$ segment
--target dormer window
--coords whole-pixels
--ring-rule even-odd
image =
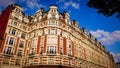
[[[56,9],[51,9],[51,12],[56,12]]]
[[[53,9],[50,11],[53,12]]]
[[[15,23],[13,24],[17,26],[17,22],[13,22]]]
[[[56,12],[56,10],[53,11]]]
[[[16,8],[16,12],[19,13],[20,13],[20,10]]]

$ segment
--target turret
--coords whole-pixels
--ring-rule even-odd
[[[44,11],[44,8],[41,8],[37,11],[36,12],[37,22],[38,22],[42,19]]]

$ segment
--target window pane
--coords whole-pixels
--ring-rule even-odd
[[[22,56],[22,50],[18,50],[17,56]]]
[[[21,48],[25,47],[24,46],[24,41],[20,41],[19,46]]]
[[[5,54],[12,55],[13,55],[13,48],[12,47],[8,47],[6,52],[5,53]]]
[[[14,39],[15,38],[10,38],[9,43],[9,45],[13,45]]]
[[[12,35],[15,35],[16,31],[14,28],[12,31]]]
[[[56,54],[56,47],[54,46],[48,46],[47,49],[47,54]]]
[[[23,26],[23,30],[26,30],[28,28],[25,26]]]
[[[22,33],[21,38],[25,39],[25,35],[26,34]]]
[[[3,64],[9,64],[10,58],[4,58],[3,60]]]
[[[16,59],[15,65],[20,65],[20,59]]]

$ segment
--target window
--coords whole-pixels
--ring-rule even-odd
[[[25,26],[23,26],[23,30],[26,30],[28,28]]]
[[[21,48],[25,47],[24,46],[24,41],[20,41],[19,46]]]
[[[20,65],[20,59],[16,59],[15,64],[16,65]]]
[[[13,45],[14,39],[15,38],[10,38],[9,43],[9,45]]]
[[[41,55],[43,52],[43,47],[41,47],[40,52]]]
[[[10,58],[6,58],[6,56],[3,60],[3,64],[9,64]]]
[[[40,57],[40,59],[39,63],[42,64],[42,57]]]
[[[57,44],[57,37],[48,37],[47,43],[50,44]]]
[[[30,55],[35,55],[36,49],[37,48],[32,48],[31,51]]]
[[[15,35],[16,31],[14,28],[12,31],[12,35]]]
[[[17,26],[17,22],[13,22],[15,23],[13,24]]]
[[[18,20],[18,18],[16,17],[13,18],[16,20]]]
[[[62,47],[60,47],[60,54],[63,54]]]
[[[16,8],[16,12],[19,13],[20,13],[20,9]]]
[[[71,50],[67,50],[68,56],[69,56],[73,55],[71,54]]]
[[[53,11],[56,12],[56,10]]]
[[[41,40],[40,44],[41,42],[41,46],[45,45],[44,44],[44,37],[42,37]]]
[[[49,23],[52,25],[55,25],[55,21],[53,21]]]
[[[50,34],[50,29],[48,29],[48,34]]]
[[[56,19],[55,15],[51,15],[52,20],[53,19]]]
[[[8,44],[9,37],[7,37],[6,40],[6,44]]]
[[[27,59],[25,59],[25,64],[24,62],[25,66],[27,63]]]
[[[67,43],[68,43],[67,46],[67,52],[68,56],[71,56],[72,54],[71,49],[72,51],[72,45],[71,40],[68,40]]]
[[[36,30],[34,33],[34,37],[38,36],[38,34]]]
[[[60,33],[60,36],[62,36],[62,30]]]
[[[6,52],[5,53],[5,54],[12,55],[13,55],[13,48],[12,47],[8,47]]]
[[[56,25],[58,23],[54,21],[49,21],[49,25]]]
[[[71,61],[70,57],[68,61],[69,65],[70,67],[71,65]]]
[[[22,56],[22,50],[18,50],[17,56]]]
[[[69,48],[71,48],[71,45],[69,45]]]
[[[50,11],[53,12],[53,9]]]
[[[32,46],[37,46],[37,39],[32,39]]]
[[[50,34],[54,34],[53,35],[57,34],[57,29],[51,29],[50,32]]]
[[[30,60],[30,65],[33,65],[33,61],[34,62],[32,57]]]
[[[8,31],[9,35],[11,32],[11,28],[9,28],[9,33]]]
[[[25,35],[26,34],[22,33],[21,38],[25,39]]]
[[[47,54],[56,54],[56,47],[54,46],[48,46],[47,49]]]
[[[60,54],[63,54],[63,40],[64,39],[60,38]]]
[[[49,57],[48,60],[48,64],[54,64],[54,57]]]
[[[44,35],[44,28],[42,31],[42,35]]]
[[[7,46],[5,46],[4,49],[4,54],[6,54],[7,50]]]

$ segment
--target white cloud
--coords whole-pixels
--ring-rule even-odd
[[[27,7],[28,8],[32,9],[36,8],[45,7],[43,5],[38,3],[39,0],[0,0],[0,14],[1,12],[1,11],[9,5],[15,3],[24,3]],[[24,8],[24,7],[23,6],[23,8]]]
[[[77,3],[71,0],[70,1],[60,0],[56,3],[61,4],[63,3],[63,8],[65,9],[70,6],[71,6],[76,9],[79,9],[79,3]]]
[[[66,8],[71,4],[69,2],[65,2],[64,4],[64,8]]]
[[[45,7],[41,4],[39,4],[37,0],[27,0],[26,3],[27,7],[31,8],[29,9],[34,9],[35,7],[40,8],[41,7]]]
[[[112,52],[110,53],[113,55],[115,63],[116,62],[120,62],[120,53],[116,54]]]
[[[77,9],[79,9],[79,4],[72,1],[70,1],[71,6]]]
[[[9,5],[16,2],[16,0],[0,0],[0,14],[3,9],[4,8],[5,8]]]
[[[109,45],[113,44],[118,41],[120,41],[120,30],[112,31],[114,32],[109,32],[102,30],[99,30],[95,31],[90,31],[90,33],[102,43],[105,45]]]
[[[11,4],[16,2],[16,0],[0,0],[0,8],[1,6],[5,7]]]

